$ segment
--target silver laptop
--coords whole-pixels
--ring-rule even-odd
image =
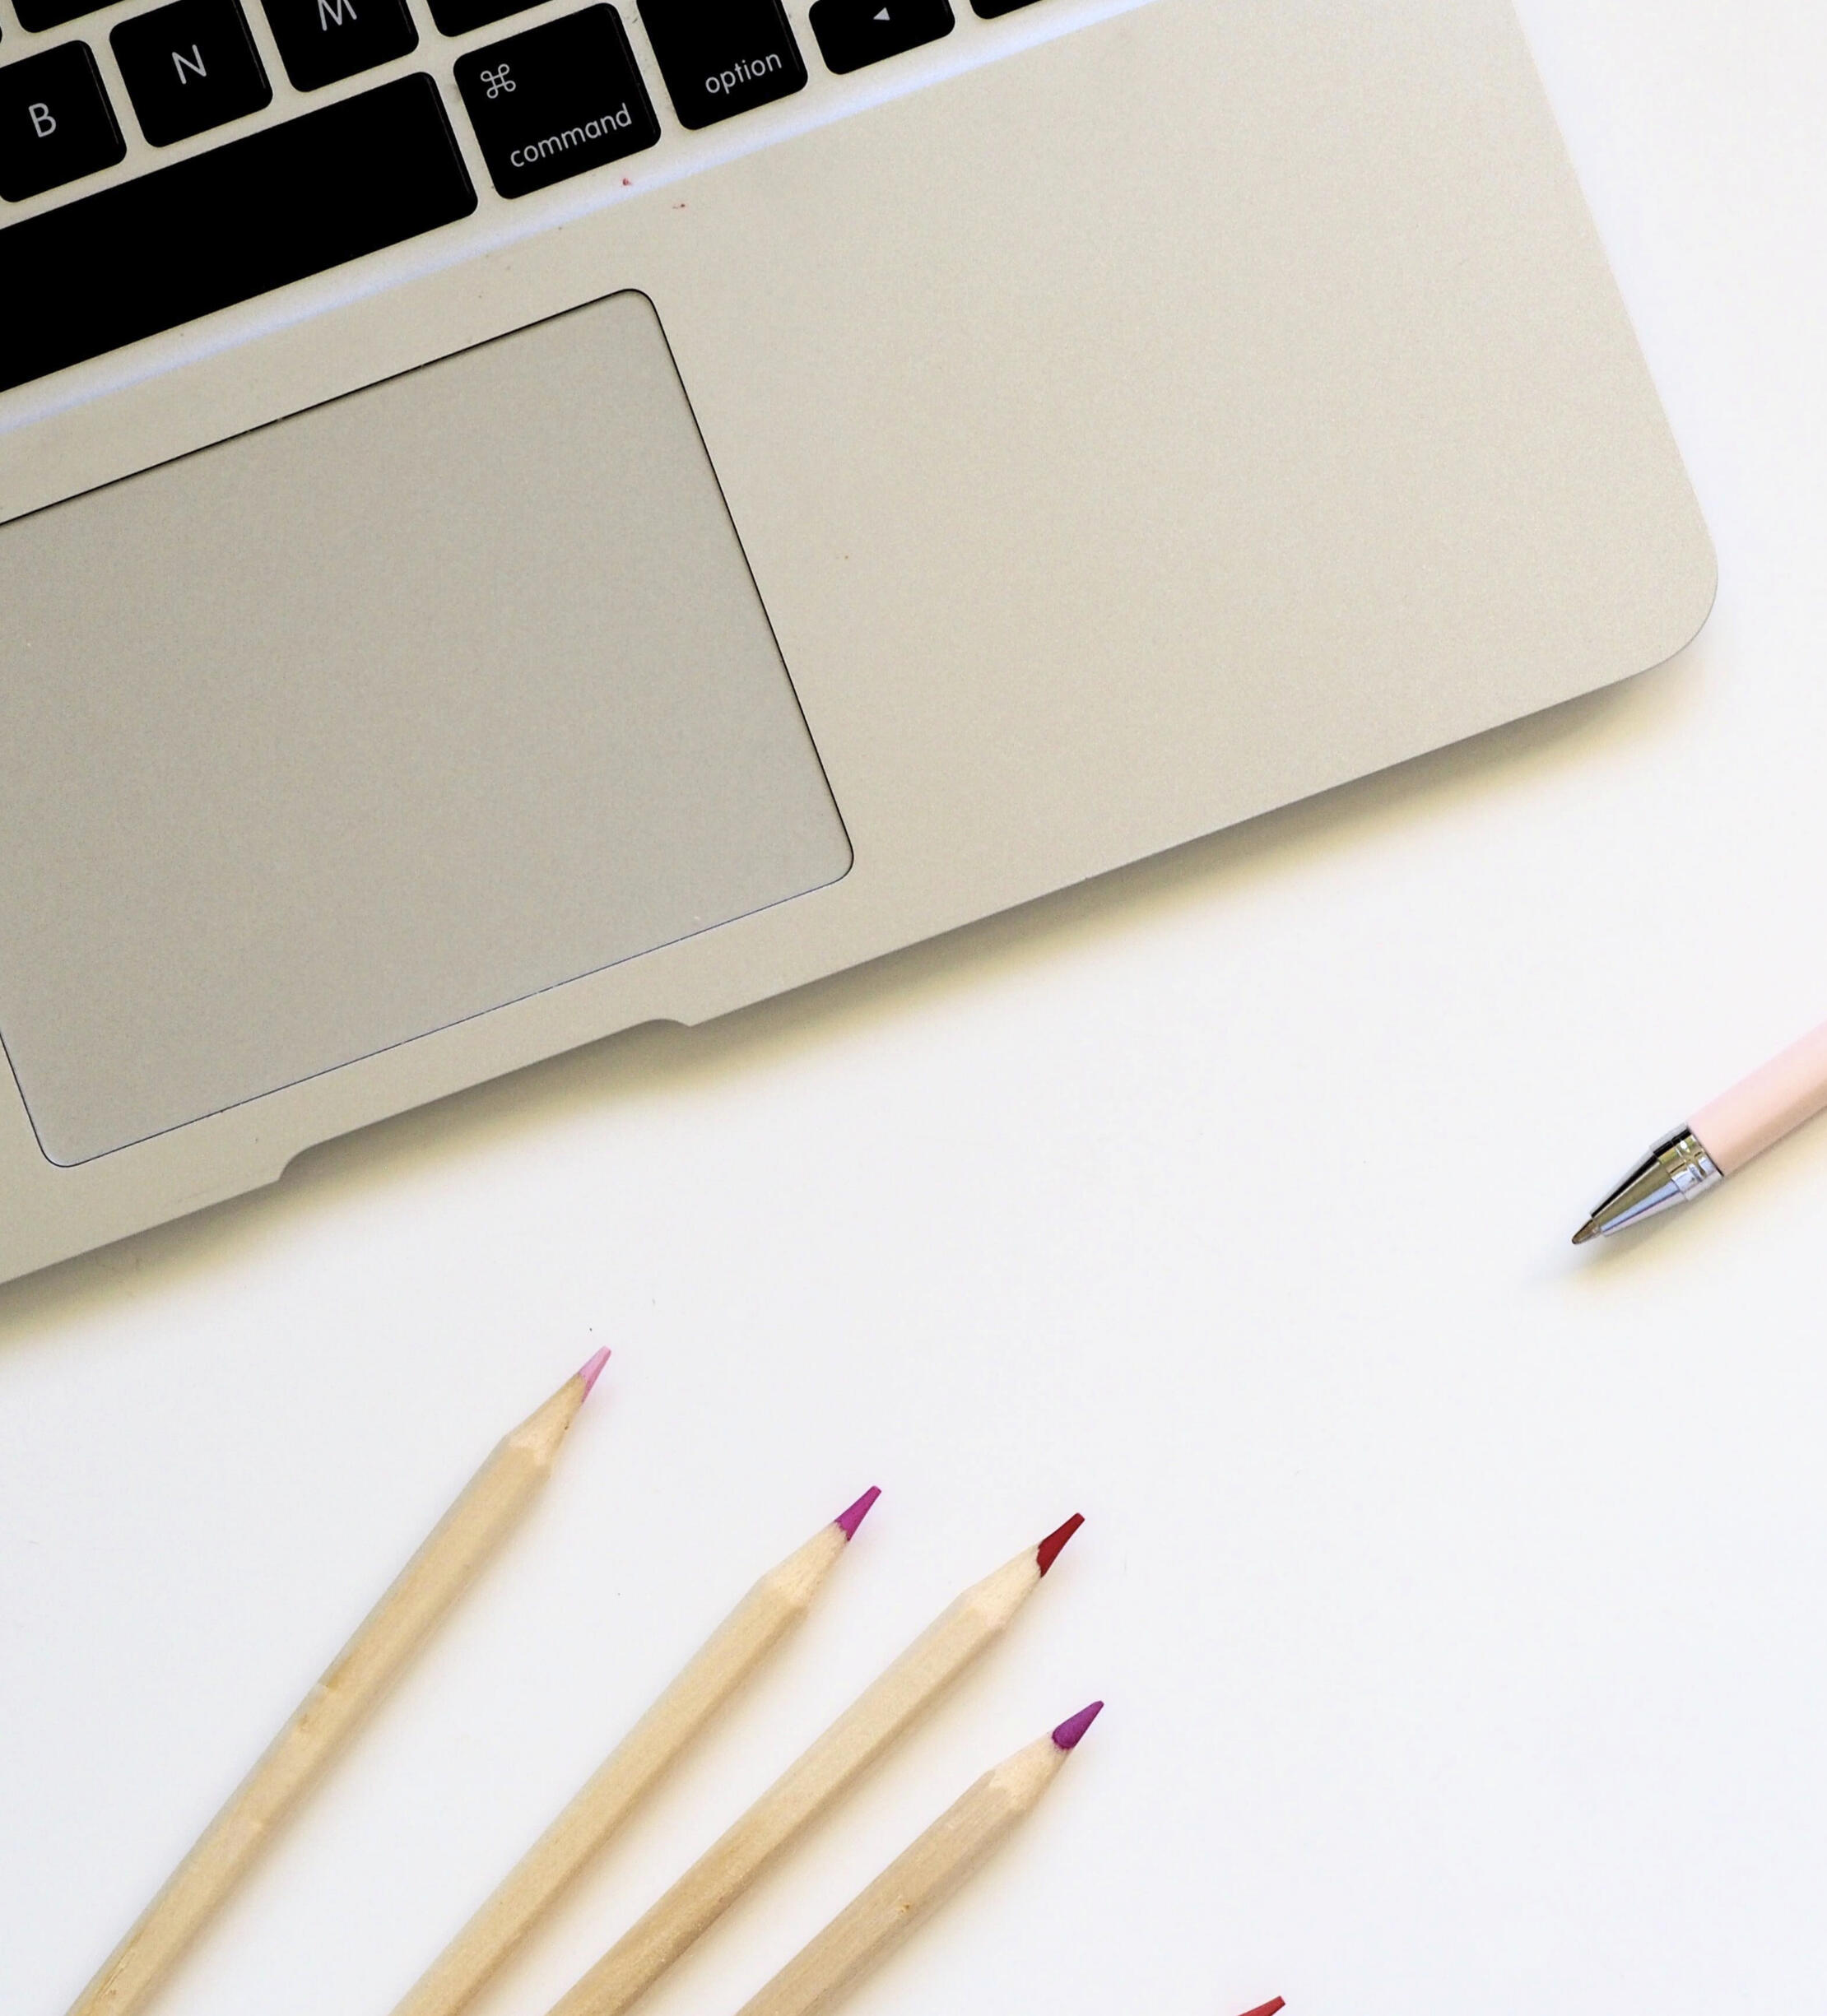
[[[7,0],[0,48],[0,1277],[20,1273],[277,1178],[304,1146],[594,1038],[655,1019],[694,1023],[1657,664],[1697,631],[1715,588],[1709,541],[1507,0]]]

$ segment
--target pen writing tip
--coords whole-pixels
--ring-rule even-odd
[[[1594,1217],[1589,1219],[1573,1237],[1572,1243],[1576,1246],[1583,1245],[1597,1236],[1601,1229],[1597,1219]]]

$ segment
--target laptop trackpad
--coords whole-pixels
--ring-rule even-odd
[[[834,881],[848,870],[850,848],[652,306],[625,293],[0,528],[0,1033],[44,1153],[63,1164],[81,1161]]]

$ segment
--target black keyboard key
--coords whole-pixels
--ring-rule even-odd
[[[828,67],[834,72],[848,73],[951,34],[955,23],[948,0],[815,0],[809,20]]]
[[[779,0],[639,0],[639,11],[681,123],[695,131],[800,91],[808,75]]]
[[[107,0],[16,0],[16,11],[21,26],[31,32],[40,32],[91,12],[107,3]]]
[[[84,43],[72,43],[0,68],[0,196],[16,202],[115,164],[123,157],[125,148],[92,53]],[[0,289],[0,298],[12,315],[33,298]]]
[[[0,380],[1,391],[470,215],[477,201],[433,79],[417,73],[169,165],[0,230]],[[31,304],[30,314],[12,312],[11,304]]]
[[[174,0],[174,3],[116,26],[109,39],[145,137],[154,146],[165,146],[264,108],[271,102],[272,90],[236,0]]]
[[[463,56],[456,65],[457,81],[498,192],[515,197],[653,146],[660,135],[658,121],[640,79],[625,30],[614,7],[602,4],[555,21]]]
[[[263,0],[289,80],[300,91],[313,91],[411,52],[418,44],[418,33],[402,0]]]
[[[446,36],[459,35],[537,4],[537,0],[430,0],[430,10],[437,27]]]

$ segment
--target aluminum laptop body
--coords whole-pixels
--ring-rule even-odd
[[[1657,664],[1699,629],[1715,588],[1709,541],[1507,0],[260,0],[9,2],[0,51],[0,1277],[12,1276],[276,1178],[305,1146],[578,1044],[655,1019],[693,1024]]]

